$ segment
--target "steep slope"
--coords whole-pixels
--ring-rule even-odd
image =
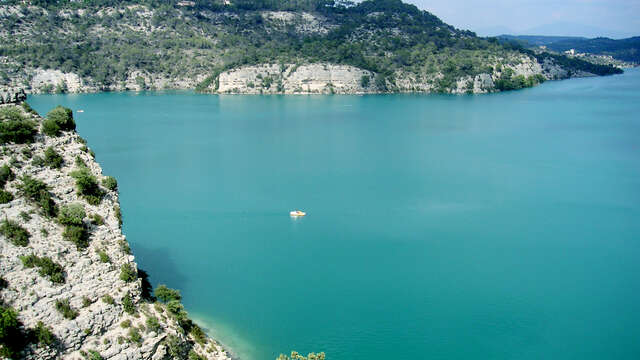
[[[523,75],[512,82],[515,88],[534,85],[543,80],[577,76],[614,74],[620,70],[606,66],[576,67],[580,60],[570,63],[558,63],[552,58],[542,61],[519,48],[502,44],[495,40],[476,37],[474,33],[453,28],[432,14],[397,0],[371,0],[360,2],[321,0],[273,1],[265,0],[135,1],[97,0],[77,2],[35,1],[30,7],[17,0],[9,0],[0,5],[0,82],[29,87],[31,92],[63,92],[135,89],[192,88],[213,92],[261,93],[354,92],[484,92],[501,90],[496,82]],[[269,70],[274,66],[289,71],[286,75]],[[293,66],[303,73],[290,72]],[[327,65],[337,66],[327,71]],[[512,69],[503,75],[504,68]]]
[[[138,269],[122,231],[116,179],[103,176],[102,171],[85,142],[74,130],[75,125],[67,109],[58,108],[50,113],[46,121],[34,113],[24,101],[24,91],[0,90],[0,140],[3,144],[0,162],[0,318],[0,358],[53,359],[172,359],[231,359],[226,351],[215,341],[206,337],[200,328],[188,318],[175,291],[161,288],[158,302],[154,302],[144,273]]]

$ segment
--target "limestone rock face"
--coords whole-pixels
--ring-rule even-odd
[[[295,93],[308,94],[322,94],[335,93],[342,94],[375,92],[373,77],[374,73],[351,66],[345,65],[321,64],[296,65],[292,64],[283,65],[269,64],[268,65],[248,66],[227,71],[219,74],[217,93],[242,93],[246,94],[275,93],[291,94]],[[369,78],[368,86],[363,86],[363,77]]]
[[[64,92],[76,93],[82,91],[84,88],[84,82],[76,73],[64,73],[60,70],[44,69],[37,69],[31,81],[31,88],[34,93],[45,91],[48,87],[54,89],[57,87],[61,87],[65,89]]]
[[[71,175],[81,161],[100,184],[104,177],[100,165],[93,159],[84,142],[73,130],[51,138],[38,132],[32,144],[4,144],[0,160],[0,166],[8,165],[16,176],[5,184],[4,190],[12,194],[14,199],[0,206],[0,220],[12,220],[29,233],[27,246],[18,246],[4,235],[0,235],[0,276],[9,286],[0,289],[0,303],[15,309],[25,329],[34,329],[39,321],[51,329],[58,341],[54,346],[29,344],[20,357],[28,359],[85,359],[83,355],[95,350],[105,359],[169,359],[178,347],[183,354],[193,350],[207,359],[226,360],[231,358],[227,351],[218,343],[209,338],[198,344],[194,337],[185,333],[174,315],[162,304],[143,299],[142,283],[139,277],[127,282],[121,278],[122,266],[128,266],[137,272],[137,265],[120,227],[118,191],[100,187],[106,193],[99,204],[90,204],[76,191],[76,181]],[[24,197],[19,189],[23,176],[30,176],[46,184],[58,208],[71,204],[80,204],[86,212],[83,224],[87,231],[89,243],[88,248],[79,248],[63,236],[64,228],[57,219],[45,216],[38,205]],[[64,283],[53,283],[48,276],[41,275],[37,267],[27,268],[20,257],[30,255],[49,258],[64,269]],[[55,169],[39,163],[33,159],[44,158],[47,147],[53,149],[64,158],[61,168]],[[66,301],[77,314],[74,318],[66,318],[56,307],[56,301]],[[40,126],[43,119],[13,104],[2,104],[0,107],[14,107]],[[9,99],[24,100],[24,91],[12,91]],[[135,311],[125,311],[128,300],[132,303]],[[148,325],[156,319],[158,324],[152,328]],[[3,89],[2,98],[7,99]]]
[[[0,104],[10,104],[14,103],[15,104],[20,103],[26,100],[26,95],[25,91],[21,88],[0,88]]]

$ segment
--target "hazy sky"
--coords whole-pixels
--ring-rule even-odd
[[[594,36],[590,33],[607,32],[601,35],[618,37],[623,36],[640,35],[640,0],[404,0],[416,5],[420,8],[432,12],[446,22],[459,28],[472,30],[480,33],[507,28],[518,34],[532,29],[541,32],[549,31],[580,32],[585,34],[555,34],[559,35],[575,35]]]

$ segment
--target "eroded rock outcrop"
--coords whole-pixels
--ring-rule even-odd
[[[22,339],[41,324],[56,340],[50,342],[31,337],[15,358],[38,359],[112,359],[206,359],[227,360],[232,358],[221,345],[203,334],[197,326],[187,318],[180,304],[164,304],[150,300],[125,236],[121,233],[121,219],[117,188],[112,179],[106,182],[100,166],[94,159],[84,140],[74,131],[61,131],[58,136],[43,135],[43,119],[26,105],[2,104],[0,108],[0,121],[20,121],[31,123],[33,138],[16,143],[5,133],[0,134],[5,141],[0,158],[0,180],[3,186],[0,208],[0,305],[17,311]],[[88,179],[95,179],[94,198],[81,193],[79,170]],[[72,208],[79,215],[72,222],[65,211]],[[24,100],[24,92],[12,93],[9,99]],[[43,184],[48,188],[33,192],[37,184]]]

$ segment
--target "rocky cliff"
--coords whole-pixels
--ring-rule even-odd
[[[0,161],[0,232],[0,302],[3,322],[0,331],[0,357],[35,359],[195,359],[230,359],[230,355],[220,344],[205,336],[201,329],[187,317],[176,293],[162,298],[165,302],[153,300],[143,272],[139,271],[126,239],[122,233],[117,184],[113,178],[105,176],[85,142],[75,131],[70,112],[62,107],[51,113],[48,119],[43,119],[25,104],[23,91],[1,91],[0,120],[0,139],[3,143]]]
[[[382,79],[379,74],[352,66],[326,63],[317,64],[267,64],[241,67],[221,72],[206,90],[214,93],[229,94],[356,94],[398,92],[420,92],[425,93],[440,92],[439,82],[443,77],[443,73],[429,74],[418,74],[401,71],[397,71],[391,76]],[[518,56],[514,58],[495,58],[489,72],[456,78],[455,83],[449,92],[458,94],[467,93],[477,94],[498,91],[496,84],[508,68],[513,72],[512,76],[521,76],[526,79],[539,75],[545,80],[557,80],[580,76],[595,76],[586,72],[572,74],[551,60],[540,63],[529,56]]]

